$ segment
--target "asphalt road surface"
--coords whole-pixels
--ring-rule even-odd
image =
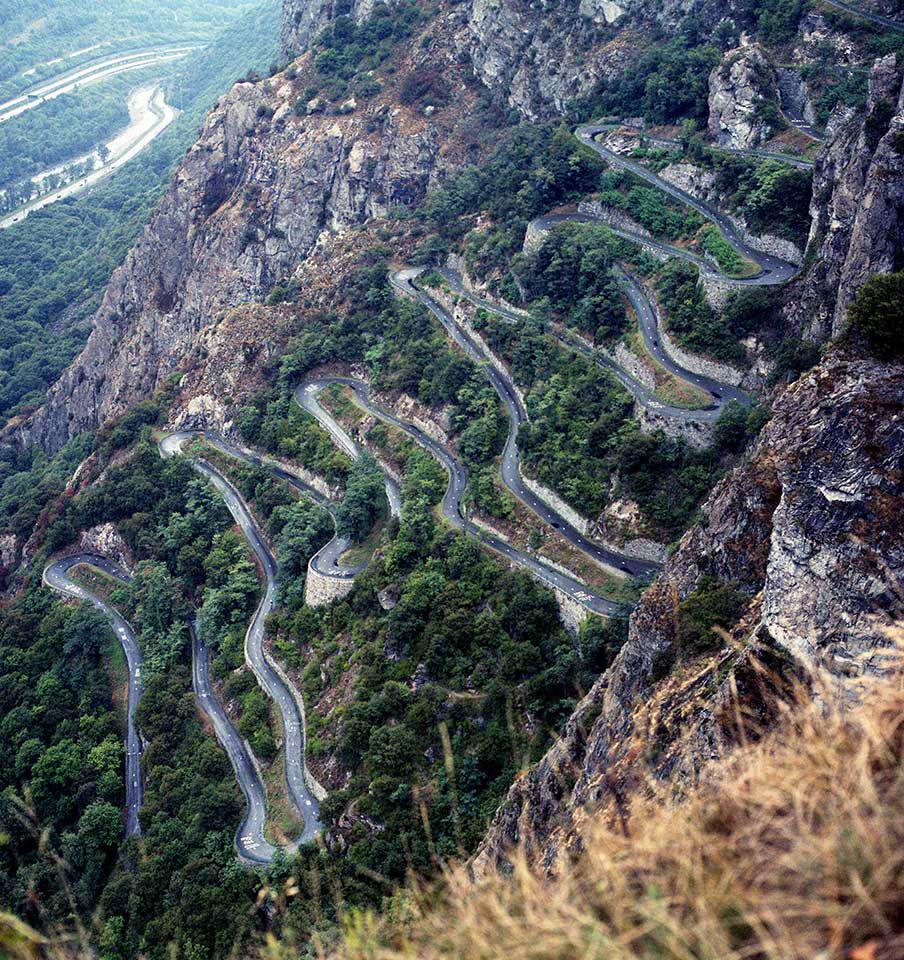
[[[111,560],[95,554],[79,553],[52,562],[43,570],[43,583],[60,594],[90,603],[107,617],[126,656],[128,675],[126,756],[125,763],[126,817],[126,836],[141,835],[139,816],[143,795],[141,764],[142,744],[135,725],[135,715],[142,693],[141,669],[142,657],[135,634],[128,622],[112,607],[102,599],[70,579],[68,574],[73,567],[80,564],[89,565],[122,582],[128,582],[130,576]]]
[[[646,576],[658,570],[659,565],[650,561],[631,558],[606,549],[592,542],[579,531],[561,514],[531,491],[523,482],[519,468],[519,452],[517,446],[517,431],[529,419],[510,379],[495,367],[485,348],[454,322],[450,314],[430,296],[414,285],[413,281],[423,268],[405,268],[392,274],[390,278],[393,285],[404,294],[415,299],[430,310],[464,352],[479,364],[505,406],[510,422],[508,434],[502,457],[502,478],[507,488],[542,520],[554,528],[575,547],[596,562],[632,576]]]
[[[886,17],[872,12],[866,11],[854,5],[846,3],[841,0],[825,0],[828,4],[844,12],[867,19],[877,25],[896,32],[904,32],[904,22]]]
[[[319,802],[307,786],[304,767],[304,727],[299,707],[292,693],[270,664],[263,651],[264,627],[266,618],[274,608],[277,590],[277,565],[248,507],[235,487],[204,459],[191,460],[193,468],[215,486],[255,554],[265,574],[266,585],[264,594],[248,628],[245,639],[245,658],[261,686],[276,704],[282,716],[286,781],[289,797],[304,822],[304,830],[298,842],[312,841],[322,829],[319,817]],[[161,456],[170,457],[180,454],[182,445],[195,434],[189,431],[167,435],[159,444]],[[245,848],[254,851],[255,838],[251,837]]]
[[[201,709],[209,720],[234,769],[235,775],[246,801],[246,814],[236,833],[235,845],[241,859],[252,864],[266,864],[271,862],[279,850],[287,854],[298,847],[297,842],[287,848],[277,848],[266,840],[264,831],[267,813],[267,796],[249,747],[241,737],[231,722],[211,686],[209,674],[209,651],[196,623],[190,623],[192,642],[192,679],[194,692]]]
[[[652,391],[638,381],[626,370],[610,357],[595,350],[578,336],[550,328],[546,332],[564,346],[595,362],[601,367],[612,372],[638,403],[651,410],[675,419],[691,422],[712,423],[720,416],[725,405],[733,401],[745,406],[750,404],[749,396],[733,385],[690,372],[674,361],[661,346],[655,310],[640,281],[618,268],[622,288],[635,310],[639,327],[648,351],[661,365],[684,381],[709,393],[712,401],[704,408],[691,410],[670,405],[658,399]],[[461,274],[448,268],[439,268],[437,272],[445,278],[453,293],[468,300],[481,309],[497,315],[507,322],[521,324],[526,315],[479,297],[465,287]]]

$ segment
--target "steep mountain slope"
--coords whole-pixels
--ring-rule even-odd
[[[528,117],[555,114],[639,58],[651,37],[673,29],[686,8],[581,4],[538,10],[526,4],[500,5],[475,2],[438,8],[393,51],[392,71],[379,71],[345,88],[333,85],[333,103],[306,95],[320,83],[318,60],[307,53],[289,72],[261,82],[239,84],[212,113],[143,236],[111,283],[86,350],[49,394],[45,408],[19,430],[19,440],[56,450],[71,436],[110,419],[155,389],[181,364],[224,311],[250,300],[263,300],[275,284],[289,277],[317,245],[329,244],[330,237],[419,200],[426,190],[488,143],[488,131],[470,117],[476,95],[472,74],[496,97]],[[893,269],[899,256],[900,154],[896,152],[901,70],[892,56],[875,67],[868,118],[854,116],[836,130],[816,168],[811,247],[816,252],[787,303],[791,330],[820,340],[839,324],[846,303],[871,271]],[[330,5],[285,3],[282,42],[287,50],[303,49],[322,26],[340,12]],[[380,10],[388,24],[407,9],[360,3],[350,11],[359,19]],[[693,11],[714,25],[721,15],[716,7],[702,3]]]
[[[457,163],[473,134],[466,129],[470,94],[448,52],[439,41],[431,50],[419,50],[404,71],[440,69],[458,95],[458,108],[427,112],[414,105],[399,108],[397,83],[365,103],[330,116],[318,108],[306,113],[302,78],[291,80],[282,74],[268,81],[238,84],[214,109],[140,240],[110,283],[86,349],[48,395],[47,404],[22,435],[52,450],[60,447],[68,438],[122,413],[128,405],[148,396],[190,354],[202,331],[212,327],[222,311],[248,301],[263,300],[276,283],[290,276],[319,241],[423,196],[437,169]]]
[[[762,712],[764,675],[752,665],[756,659],[788,678],[796,668],[822,671],[837,686],[852,694],[859,676],[881,670],[890,625],[904,613],[904,487],[904,368],[836,350],[819,366],[785,391],[747,462],[720,483],[702,510],[704,521],[686,534],[662,573],[631,615],[627,644],[570,717],[564,733],[536,768],[512,787],[475,862],[478,872],[505,862],[508,848],[522,842],[532,857],[551,865],[587,812],[597,803],[625,800],[647,770],[658,778],[685,779],[743,736],[753,736],[767,718]],[[709,623],[735,628],[723,640],[710,634]]]
[[[900,270],[904,264],[904,93],[902,86],[902,65],[893,54],[876,61],[871,72],[865,117],[854,116],[841,125],[817,161],[814,177],[810,242],[812,267],[796,286],[796,295],[790,299],[787,315],[790,321],[816,338],[840,334],[848,308],[861,284],[873,273]]]

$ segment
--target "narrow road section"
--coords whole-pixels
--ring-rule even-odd
[[[276,704],[282,718],[285,776],[289,797],[304,823],[303,833],[297,842],[304,843],[313,840],[322,829],[319,813],[319,802],[309,789],[306,777],[304,753],[304,724],[299,705],[292,693],[271,664],[263,649],[266,617],[274,610],[277,591],[277,563],[244,500],[234,486],[204,459],[191,459],[191,466],[214,485],[252,549],[265,575],[265,591],[246,633],[244,650],[246,661],[263,689]],[[160,454],[166,458],[181,455],[183,444],[193,436],[192,431],[166,435],[159,444]],[[246,846],[253,851],[256,840],[252,837]]]
[[[507,488],[538,517],[556,530],[575,547],[597,563],[632,576],[647,576],[658,570],[659,565],[650,561],[631,558],[600,546],[591,541],[555,509],[531,491],[523,481],[520,470],[520,455],[517,445],[517,434],[520,427],[528,422],[527,414],[513,383],[496,365],[486,349],[456,323],[446,309],[412,282],[424,268],[406,267],[389,275],[391,282],[397,290],[427,307],[439,321],[452,339],[469,357],[478,363],[496,391],[508,414],[509,430],[502,456],[502,479]]]
[[[591,148],[610,164],[636,175],[661,191],[695,210],[719,228],[724,238],[739,255],[758,265],[760,271],[752,277],[737,278],[726,275],[708,260],[674,245],[651,240],[636,233],[606,224],[612,232],[633,242],[660,249],[665,253],[693,261],[705,272],[727,283],[738,286],[776,285],[786,283],[798,273],[799,267],[778,257],[755,250],[740,234],[735,225],[727,215],[684,190],[666,181],[643,165],[608,148],[597,140],[597,136],[613,129],[611,124],[591,123],[577,127],[575,134],[580,142]],[[541,218],[536,222],[542,226],[552,226],[572,216],[565,214]]]
[[[638,325],[646,347],[651,356],[667,370],[686,382],[709,393],[713,401],[703,409],[688,409],[669,405],[658,399],[652,391],[638,381],[610,356],[595,349],[577,336],[569,336],[551,328],[545,331],[565,348],[574,351],[612,372],[638,403],[648,409],[672,418],[691,422],[712,423],[720,416],[725,405],[732,401],[747,407],[751,401],[746,393],[733,385],[690,372],[675,362],[661,345],[656,314],[652,303],[642,284],[624,270],[618,269],[619,277],[623,289],[636,314]],[[449,268],[438,268],[437,272],[445,279],[454,294],[468,300],[477,307],[498,316],[506,323],[519,324],[526,320],[526,315],[480,297],[468,289],[461,274]]]
[[[142,693],[141,669],[142,655],[134,632],[126,620],[104,600],[70,579],[69,570],[78,565],[88,565],[124,583],[131,579],[123,569],[105,557],[88,553],[78,553],[55,561],[45,566],[42,579],[47,586],[66,597],[89,602],[107,618],[125,654],[128,673],[126,756],[125,760],[126,836],[141,835],[139,814],[143,798],[141,764],[142,744],[135,725],[135,715]]]
[[[290,853],[299,846],[297,842],[286,848],[275,847],[266,840],[265,829],[267,814],[267,795],[249,746],[241,737],[218,700],[212,687],[209,674],[209,649],[196,623],[193,619],[190,625],[192,644],[192,676],[193,690],[200,708],[210,722],[218,740],[229,757],[238,783],[246,801],[246,813],[235,835],[235,846],[241,860],[253,865],[266,865],[272,861],[280,849],[285,853]]]

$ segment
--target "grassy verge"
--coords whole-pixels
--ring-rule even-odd
[[[351,546],[341,557],[342,564],[349,567],[364,563],[370,560],[380,544],[386,525],[386,521],[378,520],[365,540]]]
[[[706,392],[683,380],[669,371],[656,360],[648,350],[642,336],[639,331],[635,330],[626,336],[627,347],[653,372],[655,383],[654,393],[657,397],[672,406],[692,410],[706,408],[711,402],[711,398]]]
[[[265,837],[271,843],[279,846],[287,844],[300,836],[304,827],[302,818],[289,798],[285,774],[285,751],[282,747],[273,762],[263,769],[263,779],[267,794],[267,819],[264,830]],[[282,731],[281,719],[274,706],[270,711],[273,715],[272,723]]]
[[[106,671],[110,680],[118,723],[123,732],[126,730],[127,714],[128,669],[124,650],[111,627],[108,632],[108,639],[103,658]],[[108,602],[113,591],[123,585],[120,581],[86,564],[79,564],[69,570],[69,576],[71,580]]]
[[[725,274],[732,277],[741,278],[753,276],[760,272],[759,266],[752,261],[740,255],[725,238],[716,226],[707,226],[698,235],[699,242],[705,252],[714,259]]]

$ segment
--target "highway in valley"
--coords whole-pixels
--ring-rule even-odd
[[[0,218],[0,230],[7,229],[22,221],[31,213],[71,196],[79,194],[105,178],[137,156],[172,123],[178,114],[174,107],[166,102],[163,90],[157,85],[149,85],[129,94],[128,103],[131,120],[129,126],[115,135],[108,145],[109,154],[92,171],[71,182],[49,191]],[[87,155],[57,166],[33,179],[37,181],[62,171],[69,165],[88,159]]]
[[[91,64],[74,68],[51,79],[41,82],[14,98],[0,104],[0,124],[26,112],[37,108],[48,101],[118,75],[152,66],[168,63],[181,59],[198,49],[198,45],[182,45],[148,49],[105,57]]]

